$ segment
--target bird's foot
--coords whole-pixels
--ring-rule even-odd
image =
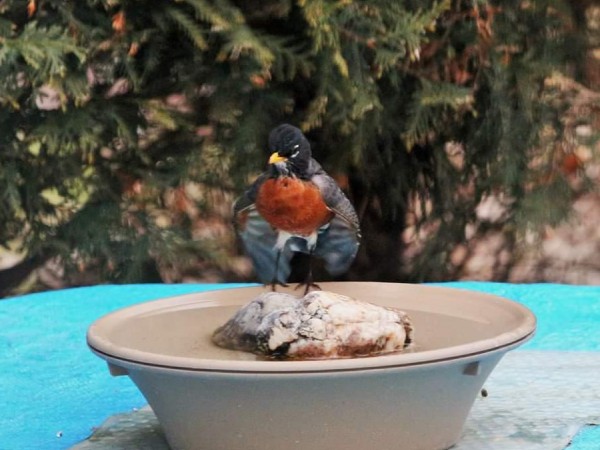
[[[269,285],[271,289],[271,291],[275,292],[276,290],[276,286],[287,287],[289,287],[289,285],[285,283],[281,282],[280,282],[277,280],[273,280]]]
[[[309,293],[311,289],[320,290],[321,290],[321,288],[318,284],[311,281],[307,281],[307,282],[300,283],[295,287],[295,291],[296,290],[303,286],[305,287],[304,294],[305,296]]]

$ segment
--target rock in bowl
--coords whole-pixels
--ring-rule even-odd
[[[290,361],[264,359],[250,353],[219,348],[210,341],[214,330],[223,324],[243,305],[265,290],[259,287],[223,290],[182,296],[144,303],[117,311],[97,320],[88,330],[88,343],[93,352],[107,361],[112,375],[128,375],[144,394],[162,426],[170,446],[175,450],[279,450],[293,447],[320,450],[361,450],[372,448],[383,450],[440,450],[449,448],[457,442],[470,409],[484,382],[503,355],[531,338],[535,329],[535,318],[529,310],[515,302],[491,295],[454,289],[414,285],[351,282],[347,283],[322,283],[323,289],[379,305],[403,310],[411,317],[416,339],[409,350],[372,357]]]
[[[376,305],[331,292],[318,290],[311,292],[300,298],[293,295],[279,292],[266,292],[253,299],[237,311],[233,317],[215,331],[212,339],[215,344],[228,349],[247,351],[263,356],[281,359],[326,359],[350,357],[372,356],[404,350],[412,341],[413,330],[409,316],[400,310]]]

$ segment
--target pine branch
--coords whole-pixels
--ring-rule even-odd
[[[432,129],[440,129],[446,120],[447,111],[462,112],[472,110],[474,99],[472,89],[448,83],[434,83],[421,79],[421,89],[415,91],[412,101],[408,108],[408,120],[402,134],[406,147],[410,149],[416,144],[425,142]]]
[[[173,7],[168,7],[164,10],[168,17],[176,23],[178,27],[180,27],[194,44],[198,48],[201,50],[207,50],[208,45],[204,36],[205,30],[201,27],[192,19],[182,11],[180,9]]]
[[[198,17],[210,24],[216,32],[227,31],[236,26],[242,25],[245,21],[243,16],[239,10],[227,1],[223,0],[215,4],[211,4],[204,0],[183,0],[183,2],[192,6],[196,12]]]
[[[303,44],[295,43],[295,38],[283,38],[276,36],[269,36],[264,39],[265,44],[274,55],[274,59],[272,63],[271,70],[273,77],[279,80],[292,80],[297,76],[308,78],[315,70],[315,66],[310,51],[305,48]]]
[[[44,74],[44,78],[34,77],[39,81],[45,81],[55,76],[63,78],[67,73],[67,67],[66,58],[71,55],[78,59],[81,64],[86,60],[86,50],[78,45],[72,38],[68,37],[64,30],[58,26],[51,26],[46,29],[38,27],[36,22],[27,23],[22,32],[17,37],[5,39],[0,50],[0,66],[6,64],[10,61],[15,64],[19,55],[34,70]]]

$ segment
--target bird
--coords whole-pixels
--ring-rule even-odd
[[[359,219],[354,207],[337,183],[312,156],[311,145],[300,129],[290,124],[281,124],[271,131],[268,138],[268,146],[271,153],[266,168],[233,204],[233,223],[260,280],[274,291],[277,285],[285,286],[291,271],[291,260],[295,252],[309,254],[308,271],[304,282],[297,287],[305,285],[305,296],[311,288],[321,289],[313,280],[312,263],[314,255],[324,260],[326,270],[334,277],[347,271],[355,258],[359,248],[361,236]]]

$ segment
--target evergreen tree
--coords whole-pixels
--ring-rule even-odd
[[[235,194],[264,166],[266,137],[270,128],[284,121],[299,125],[314,143],[314,155],[331,171],[347,177],[349,190],[362,216],[365,239],[353,278],[396,280],[406,277],[400,271],[401,236],[410,204],[423,205],[417,224],[427,224],[434,231],[422,251],[412,262],[414,272],[408,279],[439,279],[449,275],[447,261],[450,246],[465,240],[465,227],[473,218],[475,207],[486,194],[501,193],[511,200],[506,223],[519,228],[544,215],[546,198],[569,200],[569,186],[554,168],[557,148],[547,136],[559,136],[562,126],[554,92],[543,81],[578,57],[573,43],[571,9],[561,0],[527,1],[523,0],[355,1],[307,0],[290,1],[164,0],[145,2],[134,0],[6,0],[0,3],[0,188],[0,244],[24,251],[25,261],[0,276],[5,291],[42,262],[59,257],[68,273],[93,267],[108,281],[158,280],[160,269],[196,258],[227,266],[227,248],[193,235],[192,211],[210,207],[212,188]],[[462,153],[457,164],[448,151],[450,143]]]

